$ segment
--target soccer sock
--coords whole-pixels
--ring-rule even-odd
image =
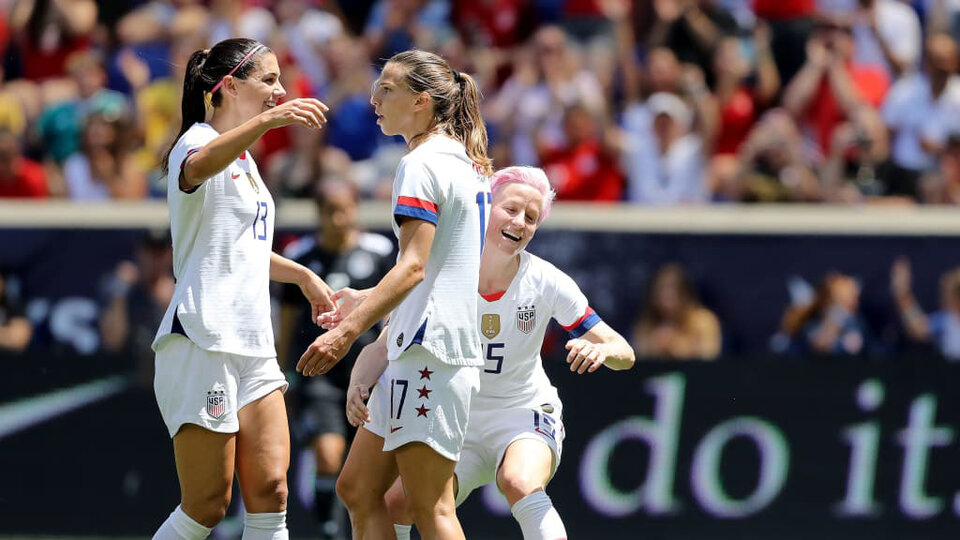
[[[393,524],[397,540],[410,540],[410,536],[412,527],[411,525],[407,525]]]
[[[153,536],[153,540],[202,540],[208,537],[212,529],[204,526],[194,520],[185,513],[179,505],[176,508],[168,517]]]
[[[515,503],[511,508],[511,512],[521,528],[524,540],[566,540],[567,535],[564,525],[549,496],[544,491],[535,491]]]
[[[244,518],[244,528],[242,540],[289,540],[289,535],[286,525],[286,511],[277,513],[259,513],[253,514],[247,513]]]
[[[317,521],[322,525],[327,523],[335,519],[334,512],[334,508],[336,497],[335,492],[336,476],[322,476],[318,475],[315,479],[314,484],[314,510]]]

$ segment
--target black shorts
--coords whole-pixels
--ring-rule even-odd
[[[348,433],[348,428],[345,416],[346,391],[330,382],[322,376],[312,379],[308,379],[299,389],[299,396],[298,405],[294,412],[294,424],[298,436],[306,440],[311,440],[321,435],[331,433],[347,437]]]

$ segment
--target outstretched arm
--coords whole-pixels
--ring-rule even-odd
[[[623,370],[630,369],[635,361],[635,354],[628,342],[617,332],[604,322],[600,321],[581,337],[569,340],[566,345],[566,349],[570,351],[567,358],[567,363],[571,364],[570,370],[581,374],[587,372],[595,372],[602,364],[613,370]]]

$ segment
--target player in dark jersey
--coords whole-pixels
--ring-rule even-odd
[[[317,199],[319,230],[314,234],[304,236],[286,248],[284,255],[312,270],[336,290],[346,287],[365,289],[376,285],[394,263],[394,245],[385,236],[359,231],[356,226],[357,194],[353,185],[345,181],[326,179],[318,190]],[[295,390],[288,395],[293,411],[293,432],[296,439],[311,448],[315,456],[314,509],[324,537],[337,536],[340,525],[335,483],[343,462],[344,453],[353,430],[346,423],[343,414],[347,386],[354,359],[362,347],[376,339],[378,329],[373,328],[356,341],[362,346],[352,348],[345,358],[323,377],[309,378],[292,374]],[[301,354],[321,332],[302,303],[302,294],[295,285],[286,285],[281,294],[281,326],[278,343],[278,355],[285,370],[295,366]]]

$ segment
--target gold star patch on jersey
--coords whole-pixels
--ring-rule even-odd
[[[536,324],[536,314],[534,305],[528,306],[519,306],[517,312],[517,329],[526,334],[530,334],[533,330]]]
[[[500,331],[500,318],[499,314],[483,314],[481,318],[481,332],[486,338],[491,339],[497,336]]]

